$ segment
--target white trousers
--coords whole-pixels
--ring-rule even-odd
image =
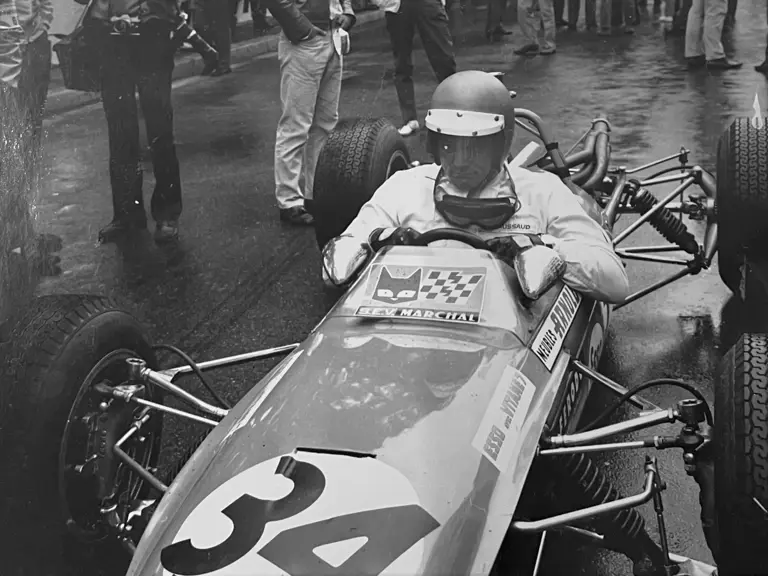
[[[727,0],[693,0],[687,19],[685,43],[685,57],[690,58],[704,55],[708,61],[724,58],[725,54],[721,39],[727,8]]]

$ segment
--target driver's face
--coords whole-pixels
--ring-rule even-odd
[[[441,135],[439,140],[441,164],[445,174],[453,185],[466,192],[472,191],[479,186],[493,169],[494,143],[491,139],[484,137],[472,137]]]

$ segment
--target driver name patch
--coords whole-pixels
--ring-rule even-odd
[[[550,372],[564,342],[567,333],[575,317],[581,301],[581,296],[568,286],[564,286],[547,317],[542,324],[531,345],[531,349]]]
[[[483,268],[460,268],[397,266],[376,265],[371,270],[362,305],[357,308],[355,316],[387,318],[427,320],[464,323],[479,323],[484,297],[487,270]]]

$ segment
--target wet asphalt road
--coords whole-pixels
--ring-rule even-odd
[[[158,249],[148,235],[129,246],[97,246],[97,230],[111,219],[105,120],[98,104],[47,120],[47,173],[39,199],[39,228],[63,237],[62,276],[44,281],[40,292],[97,292],[111,295],[146,322],[155,342],[173,343],[200,360],[298,341],[320,320],[334,299],[321,285],[313,230],[281,226],[273,196],[272,164],[275,126],[279,112],[279,77],[276,57],[273,53],[236,67],[234,74],[219,79],[195,78],[178,83],[174,91],[176,138],[181,165],[185,205],[178,247]],[[546,119],[566,151],[600,111],[612,122],[613,165],[636,166],[688,146],[696,163],[713,170],[717,138],[735,116],[752,115],[755,94],[768,103],[767,82],[751,68],[761,60],[765,37],[765,7],[756,0],[741,0],[736,27],[728,41],[728,50],[745,61],[744,69],[726,72],[686,71],[681,38],[667,38],[647,17],[635,36],[600,38],[584,31],[559,33],[556,56],[521,59],[511,52],[522,41],[518,30],[501,44],[484,45],[478,26],[473,24],[457,48],[459,69],[503,70],[508,88],[518,90],[518,105],[535,111]],[[723,348],[723,310],[730,296],[714,269],[683,280],[615,313],[603,371],[628,387],[661,375],[693,381],[712,401],[712,378]],[[381,30],[353,36],[353,52],[344,63],[347,73],[340,106],[342,118],[379,113],[397,122],[399,114],[389,71],[391,60],[386,34]],[[665,495],[671,551],[711,561],[698,521],[698,487],[683,473],[679,454],[660,454],[661,468],[669,487]],[[547,556],[568,558],[567,572],[594,575],[629,573],[630,563],[615,555],[592,552],[553,538]],[[232,402],[258,381],[274,362],[216,372],[213,384]],[[641,490],[642,453],[607,458],[603,465],[627,493]],[[415,54],[417,94],[421,114],[436,83],[421,50]],[[673,271],[661,265],[629,263],[630,278],[638,289]],[[181,423],[168,439],[166,457],[179,453],[174,445],[187,443],[198,430]],[[646,396],[662,406],[681,398],[676,390],[651,390]],[[655,232],[644,228],[629,245],[660,243]],[[411,140],[414,158],[425,159],[422,135]],[[567,573],[552,559],[545,571],[550,574]],[[152,185],[151,166],[147,161],[145,183],[147,198]],[[184,385],[199,391],[197,383],[189,378]],[[643,513],[652,522],[652,507],[646,506]],[[622,229],[631,218],[624,216],[617,228]],[[519,147],[529,140],[521,135]]]

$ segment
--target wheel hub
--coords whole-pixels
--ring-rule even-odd
[[[65,521],[70,531],[78,538],[87,541],[101,540],[116,530],[123,530],[130,511],[140,497],[143,482],[112,450],[136,420],[141,410],[136,404],[124,402],[113,397],[110,391],[128,380],[127,359],[136,356],[135,352],[124,350],[114,352],[103,358],[93,369],[83,383],[71,410],[63,435],[59,459],[59,476],[60,498]],[[151,424],[130,437],[120,448],[145,468],[150,464],[157,448]],[[147,397],[145,386],[130,385],[136,388],[134,396]]]

